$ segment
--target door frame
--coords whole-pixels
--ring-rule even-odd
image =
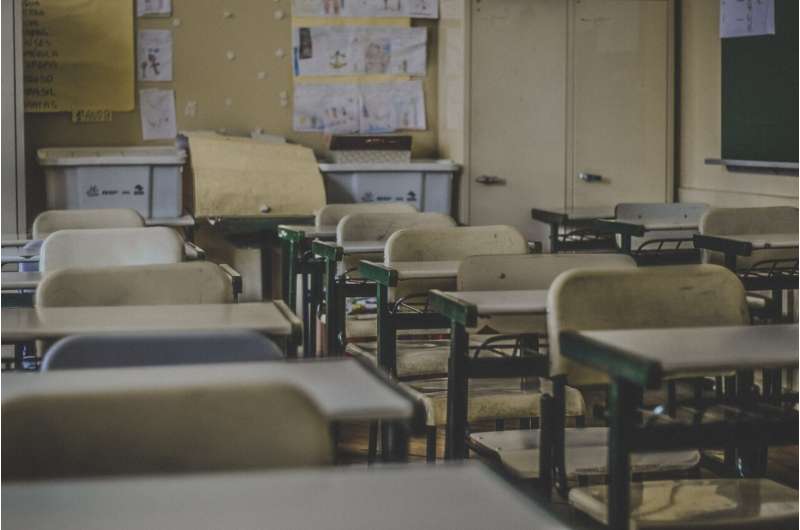
[[[676,88],[679,81],[676,75],[676,2],[681,0],[656,0],[666,2],[668,15],[667,26],[667,58],[666,117],[667,121],[666,144],[664,195],[667,202],[673,202],[675,198],[675,191],[676,179],[675,173],[676,113]],[[573,202],[576,171],[574,157],[575,116],[574,107],[575,66],[574,53],[575,13],[577,0],[569,0],[567,11],[567,35],[566,124],[566,131],[565,192],[564,203],[565,207],[570,208],[574,206]]]

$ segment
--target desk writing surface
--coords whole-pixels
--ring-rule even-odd
[[[56,339],[71,335],[174,331],[227,330],[251,330],[269,335],[282,337],[292,335],[292,324],[274,303],[268,302],[254,303],[135,306],[2,308],[2,339],[4,343],[45,339]]]
[[[7,483],[2,488],[3,522],[9,529],[66,530],[150,529],[207,530],[323,529],[328,530],[406,530],[416,528],[436,528],[442,530],[486,530],[492,528],[515,530],[560,530],[568,528],[545,510],[477,463],[456,465],[409,465],[400,467],[338,468],[311,470],[204,474],[116,479]]]
[[[304,233],[306,239],[318,239],[316,238],[324,239],[335,238],[337,229],[336,225],[325,225],[321,226],[307,225],[296,225],[282,224],[277,228],[294,232],[300,232]]]
[[[663,375],[690,373],[694,374],[707,373],[711,374],[734,369],[757,369],[771,367],[798,366],[798,324],[780,325],[704,327],[598,331],[586,331],[579,333],[582,337],[601,343],[642,361],[659,363]],[[571,357],[570,352],[562,349],[562,355]]]
[[[9,373],[2,376],[2,401],[24,396],[53,396],[129,392],[191,386],[222,386],[255,385],[269,383],[285,383],[298,387],[310,396],[325,417],[333,421],[409,420],[413,414],[413,404],[354,360],[312,360],[308,361],[277,361],[254,363],[233,363],[204,365],[68,370],[57,370],[31,374]]]
[[[798,233],[771,233],[769,234],[745,234],[716,236],[721,238],[728,239],[739,242],[750,243],[755,250],[771,248],[789,248],[798,247]]]
[[[3,290],[10,289],[36,289],[42,278],[41,272],[22,272],[10,271],[8,272],[2,272],[1,277],[0,284]]]
[[[343,242],[341,246],[344,254],[377,253],[383,253],[386,243],[385,239],[380,241],[349,241]]]
[[[449,292],[445,294],[477,307],[478,314],[487,316],[496,315],[544,314],[547,310],[548,290],[503,290],[501,291],[465,291]]]
[[[535,219],[543,220],[547,222],[559,217],[559,222],[564,223],[580,221],[586,221],[601,218],[614,217],[614,207],[577,207],[575,208],[534,208],[532,212]]]
[[[406,261],[394,262],[388,266],[397,271],[399,280],[426,279],[454,278],[457,276],[461,261],[455,260],[449,260],[447,261]]]

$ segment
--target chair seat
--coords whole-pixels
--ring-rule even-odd
[[[447,374],[450,349],[450,340],[419,340],[409,339],[397,342],[397,374],[399,379],[407,379],[443,376]],[[377,342],[365,342],[363,343],[349,343],[346,348],[346,352],[350,355],[365,358],[377,364]],[[471,347],[478,347],[480,341],[471,341]],[[498,355],[487,351],[484,355]],[[430,330],[410,330],[421,332]]]
[[[540,398],[543,393],[549,392],[542,380],[534,377],[526,380],[521,384],[520,378],[488,379],[472,379],[469,384],[468,422],[473,422],[496,419],[507,419],[537,417],[540,415]],[[438,426],[445,425],[447,421],[447,377],[406,383],[410,390],[418,395],[426,410],[426,422],[428,426]],[[580,391],[567,386],[566,393],[566,416],[582,416],[585,412],[585,405]]]
[[[702,480],[650,481],[631,484],[631,519],[635,528],[661,528],[665,529],[692,528],[797,528],[798,510],[798,496],[797,491],[767,479],[704,479]],[[607,487],[603,485],[574,488],[569,492],[569,501],[572,506],[600,522],[607,524]]]
[[[470,440],[485,451],[495,453],[505,467],[520,478],[526,479],[539,478],[539,430],[509,430],[507,431],[476,433],[470,435]],[[565,430],[566,444],[566,471],[569,478],[580,476],[603,476],[607,474],[607,451],[608,429],[604,427],[592,427],[588,428],[569,428]],[[645,473],[680,471],[691,469],[698,465],[700,460],[700,452],[696,450],[673,451],[675,452],[633,453],[631,460],[632,472]]]

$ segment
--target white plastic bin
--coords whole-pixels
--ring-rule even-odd
[[[37,153],[39,163],[45,171],[47,203],[47,209],[134,208],[146,218],[176,218],[182,216],[182,170],[186,157],[186,151],[166,146],[162,147],[122,147],[50,148],[39,149]]]
[[[460,166],[449,160],[421,161],[406,163],[380,163],[320,164],[320,171],[324,174],[328,203],[393,202],[406,202],[414,204],[420,212],[437,212],[451,215],[453,179]]]

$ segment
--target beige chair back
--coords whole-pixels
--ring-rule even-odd
[[[323,207],[315,213],[315,226],[319,227],[324,226],[336,226],[346,215],[357,213],[413,213],[418,211],[413,204],[397,202],[372,202],[370,203],[338,204],[330,204]]]
[[[133,385],[129,381],[116,389],[81,389],[81,377],[112,378],[119,372],[137,373],[144,380],[158,378],[165,367],[137,369],[73,370],[65,373],[75,381],[71,387],[47,394],[15,397],[2,402],[2,481],[6,481],[111,475],[203,472],[326,465],[332,463],[332,445],[329,433],[329,424],[309,397],[297,387],[286,384],[238,384],[234,381],[211,385],[194,384],[166,385]],[[55,372],[38,377],[54,378]]]
[[[798,208],[785,206],[776,207],[716,208],[709,209],[701,219],[699,232],[702,234],[715,235],[763,234],[776,233],[796,233],[798,229]],[[737,259],[737,268],[748,268],[753,264],[761,261],[773,259],[797,259],[797,249],[758,251],[752,257],[741,257]],[[703,251],[703,262],[707,263],[724,264],[724,258],[722,253],[710,251]]]
[[[42,245],[40,259],[40,270],[46,274],[63,268],[176,263],[183,261],[184,243],[181,237],[172,229],[165,227],[153,227],[151,228],[128,228],[110,229],[62,230],[54,233],[47,237]]]
[[[559,275],[552,284],[548,299],[548,326],[552,375],[566,375],[569,383],[575,385],[603,384],[608,381],[604,374],[571,362],[560,355],[559,332],[566,330],[593,330],[740,325],[749,324],[749,315],[743,287],[737,276],[725,268],[713,265],[689,265],[627,269],[574,269]]]
[[[36,306],[47,307],[108,306],[133,305],[168,305],[218,303],[232,303],[234,299],[231,281],[219,265],[211,262],[196,261],[181,263],[152,265],[62,269],[45,276],[36,291]]]
[[[404,229],[394,233],[387,242],[384,254],[384,262],[388,265],[404,261],[460,261],[469,256],[480,255],[523,254],[528,252],[527,240],[516,228],[509,226],[498,225],[490,226],[427,228],[416,228]],[[402,282],[390,295],[394,297],[400,297],[412,293],[424,293],[431,289],[453,290],[456,285],[456,278],[451,279],[417,280]]]
[[[558,275],[565,271],[576,268],[636,268],[636,263],[631,256],[623,254],[588,253],[586,254],[527,254],[515,255],[471,256],[464,259],[460,265],[457,282],[457,291],[547,290]],[[478,329],[490,329],[496,332],[511,333],[525,332],[546,334],[546,315],[528,315],[524,316],[504,316],[481,319]]]
[[[33,239],[42,239],[59,230],[74,229],[125,228],[137,228],[146,226],[143,218],[135,209],[115,208],[107,209],[85,209],[63,210],[51,210],[43,212],[36,217],[33,224],[32,231]]]

